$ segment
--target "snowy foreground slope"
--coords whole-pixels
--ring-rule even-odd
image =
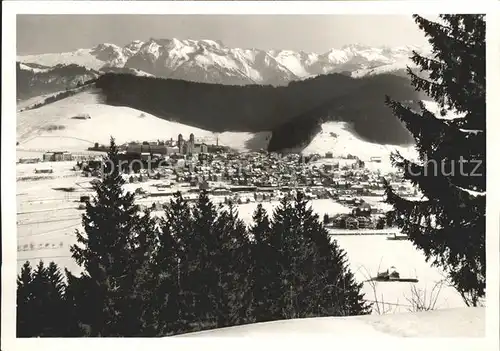
[[[485,337],[485,308],[457,308],[444,310],[408,313],[345,317],[327,317],[287,320],[253,324],[185,334],[178,336],[183,337],[205,336],[218,337],[278,336],[283,334],[292,335],[302,334],[309,335],[340,337],[355,337],[359,336],[368,337]]]
[[[33,110],[24,111],[17,114],[17,140],[19,144],[18,148],[24,150],[64,150],[76,152],[85,150],[97,142],[101,144],[108,144],[111,134],[119,144],[134,141],[176,139],[179,133],[183,134],[186,139],[190,133],[194,133],[197,140],[202,140],[208,143],[215,143],[218,136],[219,144],[228,146],[240,151],[246,151],[246,143],[251,139],[259,139],[260,145],[252,144],[254,148],[267,148],[266,132],[262,133],[262,137],[256,138],[256,133],[234,132],[227,132],[218,134],[198,128],[164,120],[132,108],[108,106],[99,102],[95,91],[87,91]],[[74,117],[89,114],[91,119],[79,119]]]

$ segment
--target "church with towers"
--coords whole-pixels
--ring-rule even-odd
[[[184,155],[191,155],[199,153],[206,153],[208,152],[208,148],[206,144],[202,143],[196,143],[195,141],[195,137],[193,133],[191,133],[188,140],[184,140],[182,133],[178,135],[178,139],[177,144],[179,154]]]

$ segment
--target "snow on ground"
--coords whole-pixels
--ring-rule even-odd
[[[281,335],[292,335],[303,334],[326,335],[330,337],[358,337],[362,335],[366,337],[463,337],[485,337],[485,308],[460,308],[447,310],[394,314],[378,316],[328,317],[297,319],[285,320],[245,325],[185,334],[176,337],[196,337],[200,336],[223,337],[261,337]]]
[[[150,140],[171,138],[182,132],[186,137],[193,132],[197,138],[215,140],[218,135],[220,144],[244,151],[247,141],[255,139],[256,134],[229,132],[216,135],[208,131],[163,120],[130,108],[109,106],[98,103],[95,92],[87,91],[37,109],[18,113],[17,125],[18,153],[54,149],[82,152],[95,143],[108,143],[111,131],[119,144],[134,140]],[[18,243],[18,266],[28,259],[35,265],[39,259],[50,260],[77,272],[78,268],[70,257],[69,248],[75,241],[74,230],[81,225],[81,212],[78,208],[79,196],[89,194],[89,178],[84,178],[71,171],[72,162],[60,162],[42,165],[54,167],[54,174],[36,175],[37,180],[17,181]],[[404,277],[417,277],[420,281],[415,286],[422,294],[425,290],[429,300],[431,291],[442,278],[440,272],[426,263],[423,256],[407,241],[389,241],[383,236],[336,236],[339,246],[347,251],[350,266],[359,282],[394,265]],[[345,123],[330,122],[322,125],[322,130],[305,149],[304,153],[325,153],[330,151],[339,156],[352,153],[368,162],[372,156],[382,157],[382,163],[366,162],[366,166],[380,169],[389,164],[389,154],[395,148],[366,142],[354,135]],[[412,283],[377,283],[373,286],[367,283],[364,287],[365,298],[370,301],[380,301],[379,308],[385,311],[405,311],[409,308],[407,299],[412,295]],[[463,307],[462,300],[452,288],[443,285],[437,298],[436,308]],[[326,213],[349,213],[349,209],[331,200],[313,200],[312,208],[321,218]],[[257,203],[238,205],[240,216],[248,225]],[[38,165],[18,164],[17,169],[19,178],[35,177],[34,170]],[[75,192],[67,193],[53,188],[66,186],[77,188]],[[149,198],[137,202],[147,204],[167,199]],[[151,184],[129,185],[132,191],[139,186],[151,191]],[[81,114],[89,114],[92,118],[85,120],[71,118]],[[278,202],[264,203],[264,207],[270,212]],[[396,149],[412,154],[412,147]],[[52,131],[46,130],[50,125],[62,127]],[[380,200],[371,199],[375,205]]]
[[[52,261],[77,273],[79,269],[70,256],[69,247],[76,243],[75,230],[81,228],[81,218],[82,210],[78,209],[80,196],[92,194],[89,181],[93,178],[82,177],[72,170],[73,162],[55,162],[46,164],[54,169],[54,173],[43,176],[36,180],[23,180],[16,183],[17,210],[18,270],[27,259],[34,265],[40,260]],[[424,257],[407,241],[388,241],[384,235],[370,236],[345,236],[332,236],[341,248],[346,250],[349,264],[357,281],[364,281],[371,276],[394,265],[403,277],[417,277],[420,281],[415,286],[418,290],[427,294],[427,304],[431,299],[431,291],[442,278],[440,272],[426,263]],[[363,290],[368,301],[379,301],[379,309],[388,312],[405,312],[410,308],[408,300],[412,294],[412,283],[377,283],[373,286],[365,282]],[[443,285],[437,297],[436,308],[463,307],[462,300],[452,288]],[[345,213],[350,209],[331,200],[312,200],[311,206],[321,219],[324,214]],[[238,205],[239,216],[249,226],[257,203]],[[17,177],[25,179],[30,176],[35,176],[34,171],[37,165],[25,164],[17,164]],[[148,191],[154,190],[153,184],[159,181],[152,180],[145,183],[127,184],[127,190],[133,191],[140,186]],[[150,197],[146,199],[137,199],[139,204],[150,205],[154,202],[167,202],[168,198]],[[263,203],[264,208],[271,214],[278,201]],[[377,198],[366,198],[372,203],[380,206],[381,197]],[[59,189],[65,187],[74,187],[74,192],[65,192]],[[220,202],[223,198],[218,198],[213,202]],[[155,215],[161,215],[162,211],[157,211]]]
[[[357,280],[362,282],[394,265],[403,278],[416,278],[420,281],[414,284],[408,283],[365,283],[363,290],[366,299],[372,302],[379,301],[379,308],[387,312],[404,312],[411,308],[409,300],[412,296],[412,285],[422,294],[426,294],[426,303],[436,300],[436,308],[448,308],[464,306],[462,299],[454,289],[442,283],[444,277],[440,271],[426,263],[423,254],[415,249],[409,241],[397,240],[387,240],[386,236],[382,235],[350,236],[341,235],[332,237],[342,249],[346,250],[349,264]],[[324,214],[347,213],[352,211],[347,207],[328,199],[310,201],[313,211],[319,215],[321,221]],[[252,221],[252,215],[258,205],[256,203],[238,205],[239,216],[248,226]],[[267,212],[271,215],[274,208],[278,205],[277,201],[262,203]],[[388,205],[381,202],[383,197],[377,198],[366,198],[368,202],[379,207]],[[431,297],[431,291],[435,289]]]
[[[33,105],[44,102],[45,99],[51,96],[52,96],[56,95],[64,91],[58,91],[56,92],[37,96],[24,100],[19,100],[16,105],[17,111],[20,111],[33,106]]]
[[[322,129],[313,139],[302,152],[304,154],[316,154],[324,155],[328,152],[332,152],[336,156],[346,156],[350,154],[357,156],[364,161],[369,160],[373,157],[380,157],[385,165],[390,164],[389,155],[395,151],[399,151],[405,154],[416,154],[413,146],[405,146],[383,145],[369,142],[362,139],[352,131],[348,123],[342,122],[329,122],[321,124]],[[380,164],[376,165],[379,169]]]
[[[277,62],[289,69],[290,71],[298,77],[303,78],[309,76],[309,74],[304,66],[301,58],[299,54],[295,52],[287,50],[283,50],[276,54],[278,55],[273,55]]]
[[[425,298],[425,304],[430,305],[435,302],[435,308],[440,309],[458,307],[463,307],[464,303],[459,295],[454,289],[443,282],[444,276],[438,269],[425,262],[425,258],[423,254],[415,249],[409,241],[401,240],[389,240],[384,236],[333,236],[339,246],[346,251],[349,265],[357,281],[364,281],[374,276],[379,272],[387,270],[390,266],[395,266],[402,278],[417,278],[419,283],[391,282],[366,282],[363,287],[366,299],[373,303],[375,311],[396,312],[405,312],[412,308],[411,298],[416,293]]]
[[[352,77],[357,78],[382,74],[389,73],[400,70],[405,70],[408,66],[412,69],[416,67],[409,59],[398,62],[394,63],[380,66],[373,68],[363,68],[352,72],[351,75]]]
[[[139,76],[148,77],[153,77],[155,76],[151,74],[138,69],[133,68],[129,69],[133,71],[135,75]]]
[[[21,64],[19,65],[20,69],[30,71],[34,73],[42,73],[47,72],[51,69],[49,68],[45,68],[43,69],[39,68],[35,68],[28,66],[24,64]]]
[[[266,148],[271,134],[270,132],[251,133],[245,132],[231,132],[217,133],[165,120],[132,108],[110,106],[99,103],[96,91],[86,91],[34,110],[19,112],[17,116],[17,140],[20,144],[18,148],[24,151],[37,150],[51,150],[84,151],[95,143],[108,144],[111,132],[119,144],[135,140],[137,141],[175,138],[180,132],[186,136],[193,132],[198,140],[214,144],[218,136],[220,145],[228,146],[241,152]],[[383,165],[390,165],[389,154],[396,150],[408,154],[414,154],[413,146],[404,147],[371,143],[363,140],[352,131],[347,123],[339,122],[327,122],[322,125],[322,129],[301,152],[307,154],[332,152],[337,156],[346,156],[351,153],[366,161],[373,157],[381,157]],[[86,113],[92,117],[86,120],[73,118]],[[380,168],[381,164],[374,166]]]
[[[320,199],[311,201],[311,206],[314,212],[320,216],[320,220],[322,220],[324,214],[346,213],[350,213],[351,211],[349,208],[334,201],[329,199]],[[249,225],[252,221],[252,217],[253,213],[257,207],[258,203],[254,203],[244,204],[238,205],[239,216],[243,221]],[[269,202],[262,202],[263,208],[271,215],[276,207],[279,203],[279,201],[271,201]]]
[[[461,118],[465,116],[465,114],[450,110],[446,110],[446,116],[441,116],[440,113],[441,109],[438,104],[437,102],[426,100],[428,101],[423,101],[425,108],[429,110],[431,112],[437,117],[443,119],[452,119]]]
[[[271,136],[271,132],[264,131],[264,132],[251,133],[249,132],[225,132],[218,134],[219,145],[229,146],[234,149],[243,151],[248,150],[257,151],[260,149],[267,149],[268,141]],[[208,138],[210,142],[215,142],[216,138],[214,134]]]
[[[190,133],[194,133],[197,139],[210,143],[215,143],[217,137],[216,133],[201,129],[165,120],[132,108],[110,106],[99,103],[96,91],[86,91],[42,107],[38,109],[20,112],[17,116],[17,140],[20,144],[18,148],[26,151],[33,150],[52,150],[83,151],[97,142],[101,144],[108,144],[112,133],[118,144],[138,140],[138,141],[176,138],[180,132],[187,137]],[[218,133],[220,144],[231,147],[239,151],[247,151],[247,143],[252,140],[256,134],[235,132]],[[267,148],[267,138],[259,138],[259,143],[250,143],[254,149]],[[90,115],[92,119],[75,119],[74,117],[84,114]]]

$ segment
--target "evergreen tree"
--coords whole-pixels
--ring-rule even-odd
[[[273,279],[269,281],[268,285],[270,289],[270,299],[274,302],[270,309],[273,320],[277,319],[290,318],[294,317],[292,309],[290,307],[291,302],[287,298],[293,291],[292,283],[289,278],[293,272],[290,272],[291,261],[293,258],[289,246],[291,231],[291,224],[293,217],[293,209],[289,200],[286,196],[281,201],[278,207],[274,210],[270,228],[270,244],[275,253],[274,258],[274,262],[270,265],[274,270]],[[285,309],[289,310],[287,315]]]
[[[226,325],[225,317],[228,317],[228,310],[221,311],[222,308],[226,308],[221,301],[227,297],[224,293],[222,275],[227,271],[228,263],[221,254],[223,234],[216,228],[223,223],[217,223],[218,212],[214,205],[210,200],[206,191],[201,191],[199,197],[192,210],[192,227],[194,238],[192,236],[189,244],[185,243],[183,246],[190,257],[189,263],[190,269],[189,277],[186,278],[190,282],[189,287],[189,292],[192,296],[193,300],[193,313],[196,317],[196,319],[199,328],[216,327]]]
[[[68,320],[67,309],[64,296],[66,287],[60,270],[56,264],[52,261],[47,268],[41,260],[33,272],[28,261],[25,263],[18,278],[18,288],[17,333],[19,337],[44,337],[67,336],[70,325]]]
[[[189,277],[188,265],[194,253],[190,251],[191,256],[187,255],[185,247],[180,245],[193,239],[197,239],[193,235],[191,219],[191,209],[180,193],[178,192],[165,210],[165,218],[160,221],[160,233],[157,243],[157,249],[154,258],[156,270],[155,274],[158,278],[158,289],[155,295],[157,306],[159,329],[159,335],[168,335],[174,333],[189,331],[193,318],[191,314],[189,299],[188,295],[189,287],[186,283],[192,283],[185,278]]]
[[[270,221],[267,212],[259,203],[253,215],[253,224],[248,231],[252,237],[251,246],[251,291],[253,299],[252,313],[255,322],[261,322],[273,320],[273,317],[278,314],[274,310],[275,305],[272,293],[272,287],[270,284],[274,281],[274,277],[278,274],[277,258],[277,251],[272,247],[270,233]]]
[[[166,235],[173,235],[177,244],[177,255],[178,259],[177,266],[178,271],[177,278],[177,283],[179,287],[179,293],[181,297],[180,322],[184,324],[183,331],[193,331],[202,329],[208,322],[209,318],[213,316],[208,296],[213,278],[210,274],[209,255],[214,249],[212,229],[216,216],[216,211],[205,193],[201,193],[199,199],[192,209],[179,193],[166,210],[166,221],[162,224],[163,238],[167,239]]]
[[[439,23],[431,22],[415,14],[414,20],[425,33],[433,49],[431,57],[426,57],[414,52],[412,59],[422,70],[429,72],[428,77],[422,77],[408,69],[413,86],[418,90],[424,92],[437,102],[440,108],[439,117],[421,104],[421,111],[415,111],[404,104],[387,98],[387,103],[414,136],[420,160],[412,161],[397,154],[393,154],[393,163],[403,171],[404,177],[420,189],[424,196],[422,200],[414,201],[402,198],[387,184],[387,202],[394,206],[391,217],[418,249],[423,251],[427,259],[447,272],[452,283],[468,305],[477,305],[485,294],[485,243],[486,153],[485,134],[486,115],[485,94],[485,64],[486,60],[485,23],[483,15],[441,15]],[[446,118],[449,111],[454,111],[460,117]]]
[[[277,253],[278,273],[269,285],[273,287],[273,296],[276,297],[278,318],[300,318],[316,316],[355,315],[370,313],[370,306],[364,302],[361,290],[363,284],[357,284],[347,264],[346,253],[338,247],[335,241],[331,242],[326,230],[316,214],[314,214],[303,194],[299,192],[293,202],[284,199],[275,211],[270,229],[271,235],[270,240]]]
[[[67,285],[65,293],[65,300],[67,309],[68,325],[68,336],[73,337],[80,337],[91,336],[91,331],[89,325],[84,323],[90,319],[87,316],[88,311],[84,308],[86,303],[90,301],[86,293],[86,286],[88,278],[84,277],[76,277],[67,269],[65,269],[65,274]]]
[[[157,251],[158,234],[157,229],[157,221],[151,217],[151,212],[147,209],[139,219],[137,225],[141,232],[133,238],[132,262],[135,267],[136,273],[134,281],[132,297],[138,301],[131,307],[138,309],[132,315],[139,316],[141,329],[140,336],[160,336],[164,335],[165,331],[162,327],[163,317],[161,310],[162,305],[159,301],[161,296],[158,295],[158,288],[162,275],[170,267],[161,267],[155,259],[155,255]]]
[[[90,336],[140,336],[143,332],[143,315],[144,303],[137,291],[136,286],[142,272],[139,268],[144,267],[148,250],[142,244],[149,242],[151,226],[143,226],[148,220],[149,213],[141,214],[138,207],[134,204],[134,195],[128,192],[124,194],[123,187],[124,181],[120,174],[118,152],[114,139],[111,138],[110,149],[103,171],[103,179],[94,185],[96,196],[88,202],[82,220],[84,232],[77,231],[77,244],[71,247],[72,256],[84,270],[80,278],[69,276],[69,281],[74,283],[78,282],[71,291],[77,310],[77,315],[81,317],[81,323],[87,326]]]
[[[223,208],[219,211],[218,216],[214,224],[214,235],[217,243],[217,247],[216,251],[212,252],[211,263],[215,269],[218,280],[216,293],[211,296],[215,312],[217,327],[223,327],[242,324],[248,321],[250,315],[252,302],[252,295],[249,289],[250,285],[249,276],[250,267],[251,263],[250,258],[250,245],[247,231],[243,221],[239,219],[234,205],[230,204],[227,209]]]
[[[158,262],[163,262],[162,266],[170,266],[171,271],[177,271],[177,275],[172,274],[166,281],[163,294],[172,293],[177,299],[176,307],[178,320],[177,327],[182,332],[241,324],[248,320],[251,303],[251,295],[248,288],[249,254],[249,244],[246,229],[243,223],[238,217],[231,204],[228,209],[217,209],[210,200],[206,192],[202,191],[192,209],[179,193],[168,207],[165,218],[161,223],[162,232],[160,239]]]
[[[67,337],[72,326],[73,321],[69,319],[67,305],[65,298],[66,286],[63,275],[59,267],[54,262],[50,262],[46,270],[46,276],[47,280],[45,283],[47,294],[47,299],[44,305],[48,311],[46,313],[48,318],[43,321],[49,325],[49,329],[45,332],[45,336],[50,336],[55,337],[63,335]]]
[[[32,316],[32,311],[33,301],[36,293],[33,289],[33,272],[29,261],[26,261],[21,269],[21,271],[17,279],[17,311],[16,315],[17,319],[17,337],[31,337],[36,336],[35,325],[37,322]]]

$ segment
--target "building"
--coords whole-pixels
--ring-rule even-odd
[[[139,158],[141,154],[147,153],[151,155],[155,154],[160,155],[165,155],[169,154],[168,146],[164,145],[160,145],[156,142],[149,143],[144,141],[142,144],[134,143],[129,143],[126,148],[127,155],[132,156]]]
[[[52,152],[47,152],[43,154],[43,161],[45,162],[49,162],[54,161],[54,153]]]
[[[334,165],[332,164],[326,164],[322,167],[324,167],[324,171],[326,172],[330,172],[334,170]]]
[[[43,154],[43,160],[44,162],[63,161],[71,161],[73,158],[71,153],[66,151],[58,151],[54,152],[47,152]]]
[[[72,161],[73,159],[73,155],[69,152],[64,152],[63,155],[63,161]]]
[[[53,160],[56,161],[63,161],[63,152],[54,152],[53,155]]]
[[[140,157],[141,160],[144,161],[149,161],[147,162],[151,161],[151,154],[148,152],[141,152]]]
[[[361,216],[370,217],[372,212],[371,206],[370,205],[366,203],[363,203],[361,204],[353,210],[353,215],[357,216]]]
[[[87,113],[81,113],[73,117],[73,119],[80,119],[84,120],[91,119],[91,116]]]
[[[49,167],[40,167],[35,169],[35,173],[39,174],[40,173],[53,173],[53,169]]]
[[[205,180],[200,182],[199,183],[199,189],[202,190],[207,190],[209,189],[209,185],[207,181]]]
[[[178,140],[177,145],[179,154],[184,155],[190,155],[202,153],[208,153],[209,149],[207,145],[204,143],[196,143],[194,134],[192,132],[189,137],[189,140],[184,140],[182,134],[178,134]]]
[[[58,152],[54,152],[53,155],[54,161],[71,161],[72,159],[71,153],[64,151],[56,151]]]

